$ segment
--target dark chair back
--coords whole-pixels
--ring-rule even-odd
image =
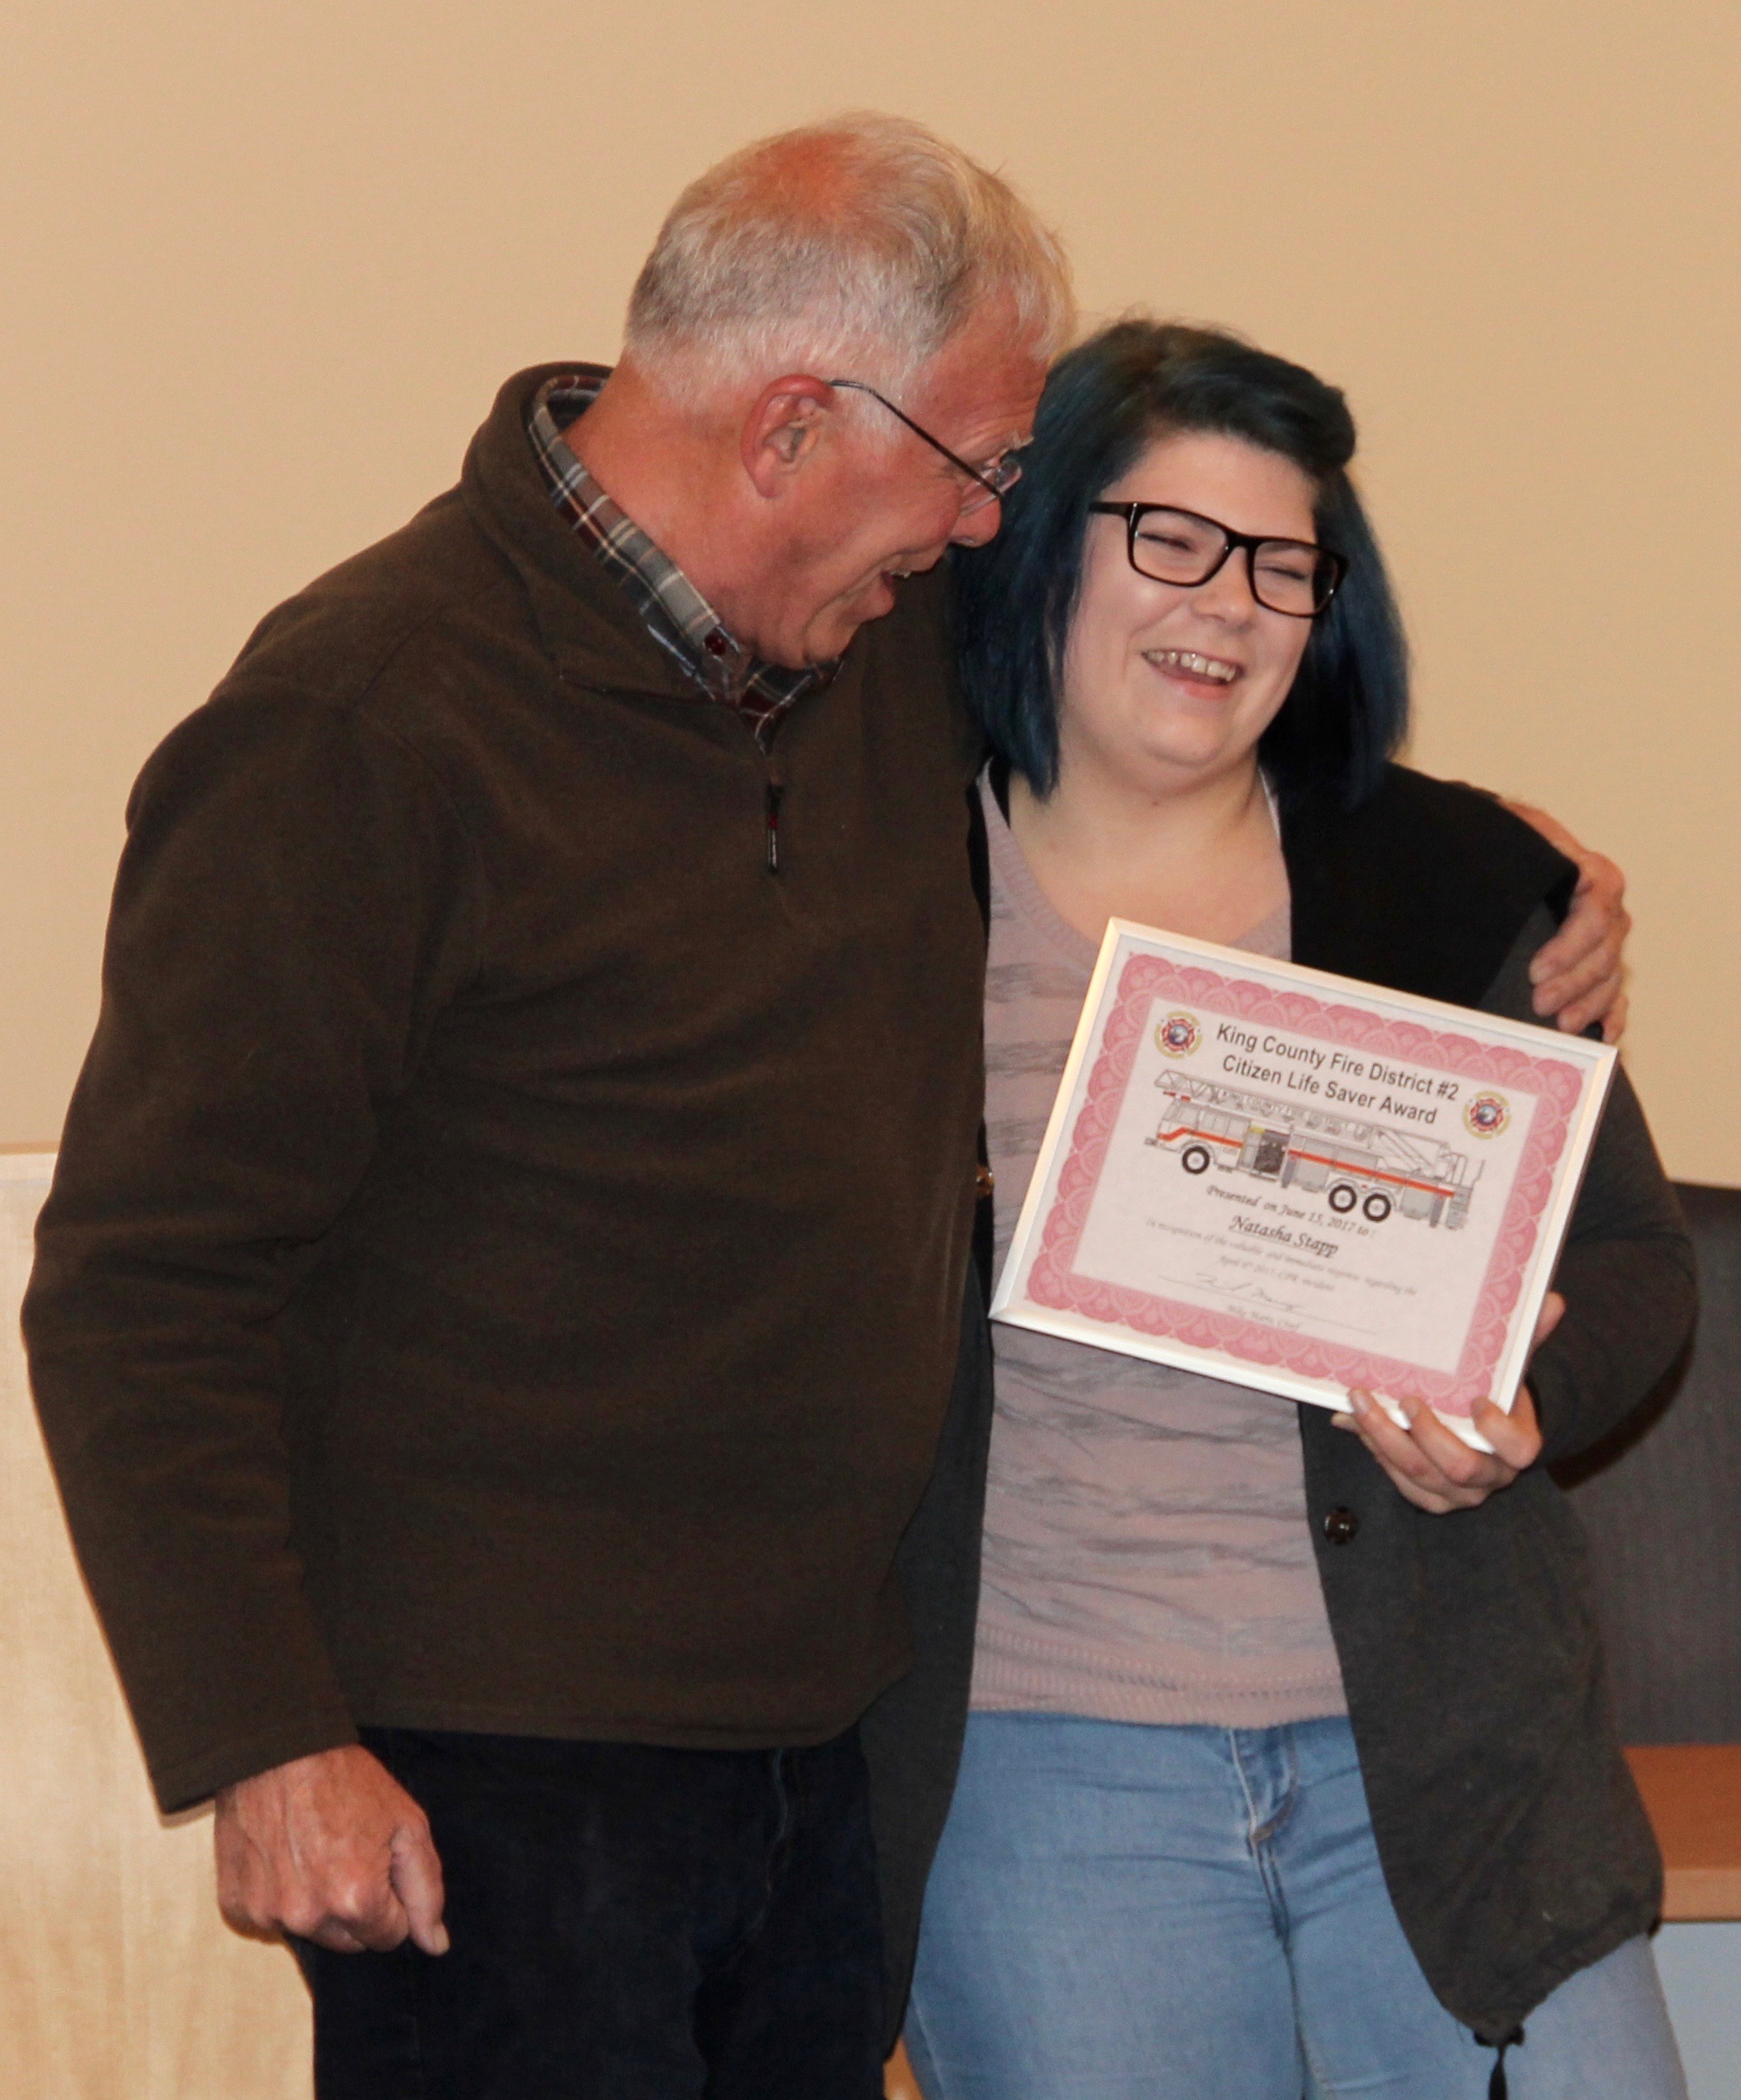
[[[1659,1389],[1611,1439],[1560,1473],[1590,1537],[1592,1576],[1610,1662],[1622,1736],[1629,1744],[1741,1742],[1741,1189],[1678,1185],[1699,1259],[1702,1311],[1691,1347]]]

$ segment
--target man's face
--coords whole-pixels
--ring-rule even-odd
[[[868,398],[841,393],[811,454],[782,499],[786,509],[782,555],[736,613],[740,637],[763,659],[795,667],[841,655],[859,626],[892,610],[899,577],[935,566],[951,543],[980,545],[996,535],[1002,514],[995,501],[964,514],[963,505],[981,492],[946,460]],[[1008,313],[993,307],[957,332],[901,401],[902,408],[961,459],[979,467],[1027,439],[1046,368],[1031,346],[1016,342]]]

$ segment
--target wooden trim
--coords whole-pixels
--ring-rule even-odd
[[[914,2076],[903,2044],[898,2044],[896,2050],[885,2067],[885,2100],[924,2100]]]
[[[1665,1870],[1664,1917],[1668,1922],[1741,1919],[1741,1744],[1659,1745],[1629,1748],[1626,1754],[1664,1854]]]

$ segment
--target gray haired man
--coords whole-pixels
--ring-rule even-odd
[[[975,759],[948,674],[942,556],[983,537],[1070,311],[1058,250],[1004,183],[912,125],[866,117],[772,139],[707,174],[678,203],[637,287],[620,365],[528,372],[506,385],[452,494],[269,615],[214,696],[150,760],[131,803],[96,1037],[71,1112],[27,1314],[35,1381],[74,1531],[166,1811],[215,1794],[221,1900],[236,1923],[291,1934],[313,1988],[322,2095],[856,2096],[881,2092],[885,1995],[859,1716],[908,1666],[910,1639],[892,1563],[930,1471],[959,1345],[975,1175],[981,933],[966,877],[965,792]]]
[[[1004,183],[911,124],[864,117],[782,136],[728,160],[679,200],[637,285],[620,365],[531,371],[507,382],[451,494],[268,616],[218,690],[152,757],[131,802],[96,1036],[73,1106],[25,1317],[38,1396],[73,1526],[166,1811],[215,1794],[221,1900],[238,1925],[291,1935],[313,1990],[322,2098],[869,2100],[898,2007],[882,1984],[885,1915],[897,1998],[960,1717],[961,1687],[877,1723],[920,1771],[924,1812],[873,1849],[859,1721],[907,1671],[912,1649],[894,1564],[931,1475],[958,1353],[983,1348],[967,1257],[975,1189],[982,930],[967,878],[965,792],[978,758],[950,678],[943,554],[989,536],[1069,307],[1058,250]],[[971,1570],[971,1510],[942,1551]]]

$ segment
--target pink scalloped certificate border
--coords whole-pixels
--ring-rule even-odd
[[[1022,1295],[1036,1305],[1333,1385],[1418,1395],[1444,1414],[1468,1416],[1477,1400],[1491,1392],[1587,1075],[1572,1063],[1292,990],[1284,990],[1148,952],[1125,960]],[[1077,1271],[1074,1264],[1149,1018],[1157,1002],[1164,1001],[1497,1086],[1536,1101],[1500,1225],[1454,1372],[1432,1369],[1103,1281]]]

